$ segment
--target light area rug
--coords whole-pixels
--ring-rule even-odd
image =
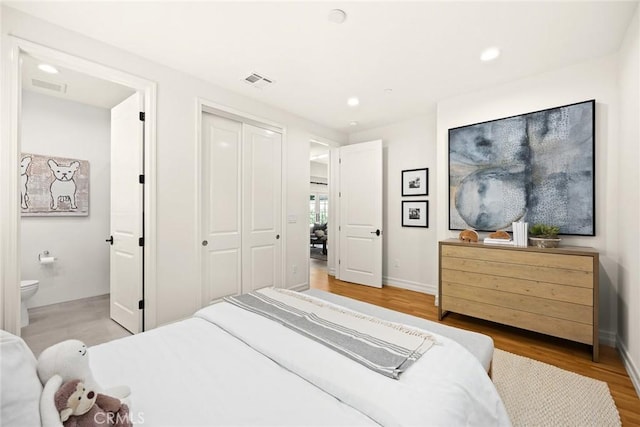
[[[620,426],[621,422],[618,411],[606,383],[567,371],[532,359],[495,349],[492,368],[493,381],[504,403],[513,425],[517,426]]]

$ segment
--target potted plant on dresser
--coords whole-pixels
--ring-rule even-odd
[[[561,239],[557,237],[560,230],[558,226],[554,226],[545,224],[534,224],[529,231],[529,240],[532,246],[535,246],[541,248],[557,248]]]

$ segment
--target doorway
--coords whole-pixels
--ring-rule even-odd
[[[378,140],[331,148],[329,152],[329,202],[330,222],[335,226],[329,227],[329,256],[326,270],[320,270],[314,262],[310,262],[310,283],[321,283],[326,281],[327,274],[343,281],[376,287],[382,287],[382,241],[383,237],[382,224],[383,173],[382,166],[382,140]]]
[[[328,144],[314,140],[310,140],[310,155],[309,159],[310,167],[309,221],[309,238],[310,268],[319,269],[327,271],[328,267],[328,254],[330,245],[329,236],[329,211],[329,198],[330,194],[329,189],[329,176],[330,148]]]
[[[88,250],[89,240],[93,248],[96,235],[92,240],[78,226],[102,217],[102,226],[93,227],[102,231],[97,239],[103,249],[109,246],[109,228],[100,229],[115,216],[100,207],[114,185],[112,181],[105,186],[105,177],[96,175],[101,169],[107,180],[127,173],[112,173],[102,144],[100,158],[88,159],[89,155],[78,154],[68,147],[61,149],[53,137],[61,134],[68,140],[72,139],[80,128],[90,126],[87,122],[79,122],[70,130],[57,129],[62,120],[51,120],[49,129],[37,129],[37,124],[29,121],[38,115],[23,109],[66,102],[66,107],[82,110],[81,105],[92,101],[52,96],[47,91],[54,91],[65,96],[77,93],[90,98],[100,91],[92,83],[101,82],[116,103],[137,93],[142,108],[137,108],[136,118],[139,122],[140,148],[147,156],[134,176],[144,182],[143,171],[147,171],[146,197],[140,200],[139,223],[149,231],[144,243],[140,234],[140,273],[145,266],[148,272],[143,283],[142,273],[136,282],[137,290],[127,297],[142,295],[145,284],[153,296],[155,288],[155,261],[154,238],[155,224],[151,215],[155,201],[155,184],[151,178],[155,176],[155,133],[150,131],[155,127],[155,84],[103,66],[10,36],[12,48],[11,98],[8,102],[11,124],[7,147],[10,154],[4,157],[2,177],[10,182],[20,182],[3,199],[9,221],[4,222],[3,229],[7,238],[1,243],[5,270],[3,313],[3,328],[15,334],[20,335],[21,315],[21,279],[34,279],[26,276],[40,273],[43,280],[39,304],[44,303],[51,288],[43,290],[71,266],[82,264],[78,257],[92,253],[105,260],[99,249]],[[155,327],[155,310],[143,313],[143,299],[135,299],[136,324],[128,326],[135,333],[143,330],[145,318],[149,319],[147,327]],[[59,79],[41,75],[35,77],[26,71],[29,66],[48,65],[50,73]],[[92,279],[113,276],[113,262],[103,263]],[[66,298],[75,299],[89,288],[92,280],[84,280],[82,291],[65,289]],[[82,76],[92,84],[83,87],[79,81],[65,82],[60,79],[64,73],[65,79],[71,75]],[[37,158],[33,154],[39,155],[41,177],[33,173],[35,164],[27,164],[25,157]],[[33,236],[37,235],[49,237],[47,230],[64,233],[48,242]],[[92,182],[101,191],[88,198]],[[41,207],[33,206],[39,185]],[[81,246],[79,253],[66,252],[70,246]],[[84,135],[84,144],[89,145],[97,139]],[[72,244],[70,239],[85,237],[76,244]],[[20,232],[23,227],[30,227],[30,231]],[[22,242],[31,235],[31,243]],[[45,93],[34,93],[36,88],[40,89]],[[36,264],[23,269],[23,264]],[[65,232],[62,225],[72,227]],[[42,119],[45,109],[38,112]],[[42,198],[42,194],[48,194],[48,200]],[[83,184],[81,178],[90,181]],[[155,307],[151,300],[149,306]]]
[[[126,181],[135,182],[142,169],[142,125],[138,117],[140,105],[136,91],[128,87],[67,69],[54,63],[44,62],[31,55],[22,54],[21,140],[21,326],[23,336],[28,343],[42,348],[44,336],[53,336],[59,341],[77,336],[85,331],[73,331],[73,324],[79,323],[110,332],[105,339],[127,335],[109,324],[112,319],[134,334],[140,331],[138,319],[141,315],[135,299],[134,307],[127,307],[126,293],[133,293],[137,299],[142,292],[142,257],[136,236],[133,248],[125,249],[126,239],[133,235],[141,236],[142,210],[142,195],[139,185],[125,185]],[[48,330],[50,324],[56,323],[56,313],[64,309],[68,326],[64,328],[67,335]]]

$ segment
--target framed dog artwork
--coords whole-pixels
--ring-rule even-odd
[[[23,153],[21,157],[20,168],[21,210],[22,216],[87,216],[89,212],[89,161],[34,154]]]

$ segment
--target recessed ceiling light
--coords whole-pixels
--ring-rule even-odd
[[[350,97],[349,99],[348,97],[347,104],[350,106],[354,107],[359,105],[359,99],[356,97]]]
[[[495,47],[491,47],[486,49],[481,53],[480,58],[482,61],[486,62],[491,61],[499,57],[501,52],[499,48]]]
[[[58,69],[53,66],[49,64],[48,64],[43,63],[38,65],[38,69],[39,69],[44,72],[51,74],[56,74],[59,72]]]
[[[358,122],[356,121],[350,121],[349,124],[351,126],[357,126],[358,124]]]
[[[386,88],[385,90],[384,88],[384,92],[388,94],[392,93],[393,91],[394,90],[390,88]]]
[[[345,22],[347,18],[347,13],[340,9],[334,9],[329,12],[328,19],[329,21],[337,24],[341,24]]]

